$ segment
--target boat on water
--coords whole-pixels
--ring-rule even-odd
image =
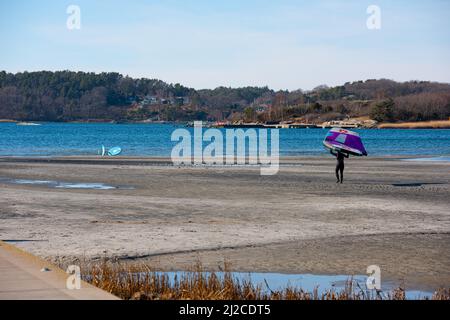
[[[40,126],[41,124],[30,122],[19,122],[17,123],[16,124],[16,125],[23,126]]]

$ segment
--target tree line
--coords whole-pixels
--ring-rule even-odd
[[[209,120],[279,121],[299,118],[303,121],[322,121],[338,119],[347,117],[368,116],[378,121],[415,121],[448,119],[450,115],[450,84],[421,81],[397,82],[385,79],[348,82],[341,86],[330,87],[323,85],[309,91],[296,90],[292,91],[282,90],[276,91],[266,87],[248,87],[238,88],[220,87],[213,89],[196,90],[179,84],[169,84],[157,79],[140,78],[136,79],[116,73],[98,73],[63,71],[52,72],[48,71],[13,73],[2,71],[0,75],[0,119],[9,119],[23,121],[68,121],[103,120],[130,121],[152,119],[172,121]]]

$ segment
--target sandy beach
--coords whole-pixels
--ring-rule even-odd
[[[148,158],[123,158],[107,159],[70,157],[66,158],[0,158],[0,238],[53,262],[68,263],[79,260],[94,260],[104,257],[133,261],[144,261],[161,270],[184,270],[199,261],[208,269],[217,270],[226,260],[235,271],[330,274],[365,274],[367,265],[374,264],[381,266],[382,278],[403,283],[409,288],[434,289],[440,286],[450,286],[450,163],[402,161],[398,158],[352,158],[346,161],[345,180],[343,186],[335,183],[333,158],[308,157],[283,159],[279,174],[272,176],[261,176],[258,167],[173,167],[168,159]],[[82,183],[102,183],[117,188],[104,190],[55,188],[44,184],[14,183],[14,179]]]

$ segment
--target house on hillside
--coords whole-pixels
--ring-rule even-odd
[[[260,104],[256,106],[255,105],[255,109],[256,113],[263,113],[269,110],[270,108],[270,106],[266,104]]]
[[[150,95],[146,95],[139,104],[142,106],[155,105],[159,103],[159,98],[156,96]]]
[[[183,105],[187,105],[191,102],[190,101],[189,97],[183,96],[178,96],[173,99],[173,104],[175,104],[179,106]]]

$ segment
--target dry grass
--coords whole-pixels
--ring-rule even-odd
[[[392,123],[388,123],[380,124],[377,128],[386,129],[390,128],[395,129],[395,128],[402,129],[431,129],[446,128],[450,128],[450,120],[443,120],[439,121],[432,121],[414,122]]]
[[[351,279],[346,283],[345,288],[339,291],[332,289],[319,293],[318,288],[309,293],[300,288],[288,287],[281,290],[271,290],[267,284],[254,284],[247,280],[236,279],[230,272],[226,271],[219,276],[213,272],[204,272],[200,266],[195,266],[192,271],[187,271],[171,279],[166,273],[157,272],[144,264],[125,264],[104,262],[99,264],[85,265],[82,269],[83,279],[88,282],[123,299],[146,300],[373,300],[377,299],[400,300],[406,299],[404,289],[399,288],[389,293],[371,293],[363,289]],[[442,289],[433,294],[432,299],[443,300],[450,300],[450,290]]]

